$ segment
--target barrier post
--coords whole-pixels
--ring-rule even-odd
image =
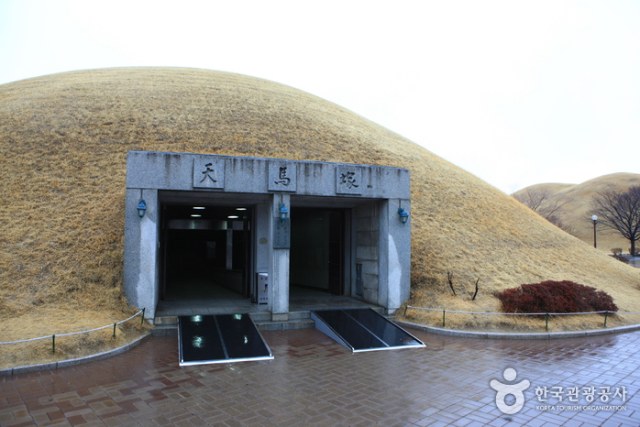
[[[549,325],[548,327],[549,319],[549,313],[545,313],[545,330],[548,331],[549,331]]]
[[[145,325],[144,324],[145,312],[146,308],[143,308],[142,311],[141,322],[141,326]]]
[[[114,323],[113,326],[113,330],[112,339],[115,339],[116,337],[116,329],[117,323]]]
[[[444,308],[443,310],[442,323],[442,327],[444,328],[445,326],[446,312]]]
[[[56,349],[55,348],[55,335],[56,334],[52,335],[52,353],[55,353]]]

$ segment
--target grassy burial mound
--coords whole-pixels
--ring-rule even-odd
[[[566,184],[546,183],[530,186],[516,192],[514,196],[523,195],[526,200],[527,193],[537,196],[546,196],[540,209],[556,209],[555,215],[562,225],[563,229],[587,243],[593,245],[593,225],[591,218],[593,211],[592,203],[595,196],[599,193],[611,190],[621,192],[627,191],[631,186],[640,186],[640,174],[628,173],[615,173],[592,179],[580,184]],[[618,232],[614,230],[599,227],[597,231],[597,241],[598,249],[611,253],[612,248],[619,248],[628,254],[629,248],[629,241]]]
[[[259,156],[400,166],[411,170],[412,201],[412,304],[475,310],[498,310],[499,304],[493,292],[541,280],[570,280],[609,292],[621,310],[640,310],[640,270],[628,267],[556,228],[512,198],[416,144],[337,105],[290,87],[250,77],[196,69],[142,68],[73,72],[31,79],[0,86],[1,220],[0,249],[0,318],[28,319],[30,313],[47,311],[49,319],[58,318],[51,310],[62,310],[64,322],[71,324],[85,312],[97,318],[131,312],[121,292],[126,154],[130,149]],[[39,331],[4,332],[9,339],[50,332],[53,322],[39,322]],[[447,272],[451,272],[458,296],[453,297],[447,281]],[[479,293],[474,301],[469,297],[478,278]]]

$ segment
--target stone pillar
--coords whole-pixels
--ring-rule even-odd
[[[272,258],[273,243],[272,236],[273,234],[272,203],[261,203],[256,206],[254,222],[255,238],[255,273],[267,273],[269,277],[269,286],[273,289],[273,284],[272,280],[273,276],[273,267],[271,262]],[[272,292],[269,292],[267,306],[271,309],[273,302],[273,297]],[[253,276],[251,284],[253,285],[257,278]]]
[[[125,208],[126,225],[125,230],[124,284],[124,292],[130,304],[140,308],[145,308],[145,318],[154,319],[156,305],[158,301],[158,279],[159,275],[158,252],[158,222],[159,218],[158,205],[158,190],[127,189]],[[141,199],[145,200],[147,207],[144,217],[140,218],[138,214],[137,207]]]
[[[390,242],[390,219],[392,219],[390,212],[390,204],[389,200],[385,200],[378,203],[378,207],[379,211],[378,220],[379,238],[377,242],[378,259],[377,257],[379,275],[378,279],[379,281],[377,299],[377,305],[384,307],[389,313],[389,300],[390,294],[394,292],[392,287],[400,285],[396,280],[395,284],[390,275],[391,272],[389,258],[390,254],[389,250]]]
[[[353,209],[355,228],[355,264],[360,266],[361,292],[360,296],[356,290],[356,295],[362,297],[365,302],[379,305],[383,305],[380,300],[379,296],[380,282],[380,252],[379,248],[380,230],[379,208],[377,202],[366,203]]]
[[[389,314],[393,313],[409,298],[410,288],[410,269],[411,239],[410,216],[407,223],[402,223],[397,211],[401,207],[410,213],[410,203],[408,199],[390,199],[385,203],[380,216],[381,222],[381,229],[379,245],[380,254],[385,254],[380,257],[380,280],[381,288],[380,295],[381,299],[380,305],[386,308]]]
[[[290,195],[285,193],[276,193],[273,198],[272,209],[273,224],[272,235],[273,248],[272,255],[272,270],[273,274],[270,295],[273,321],[281,321],[288,320],[289,306],[289,275],[290,253],[290,221],[289,214],[284,221],[280,219],[280,209],[282,204],[290,214],[291,210],[290,201]]]

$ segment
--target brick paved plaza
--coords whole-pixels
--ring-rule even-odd
[[[436,425],[476,426],[529,425],[607,426],[640,425],[640,370],[640,332],[596,337],[559,340],[496,340],[446,337],[417,331],[411,331],[426,342],[427,348],[352,354],[317,331],[309,330],[262,333],[275,355],[275,360],[178,368],[177,337],[151,337],[129,352],[109,359],[56,370],[0,377],[0,425],[4,427],[40,425],[182,426],[299,425],[396,425],[413,426]],[[496,406],[496,392],[488,385],[492,379],[507,383],[502,374],[509,366],[517,371],[517,378],[509,384],[530,380],[522,410],[514,415],[503,414]],[[505,403],[513,404],[512,395]]]

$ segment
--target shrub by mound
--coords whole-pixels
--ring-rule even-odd
[[[545,281],[540,283],[524,284],[516,288],[510,288],[494,294],[501,302],[503,311],[509,313],[569,313],[599,311],[617,311],[618,307],[614,303],[612,297],[605,292],[594,288],[569,281]]]

